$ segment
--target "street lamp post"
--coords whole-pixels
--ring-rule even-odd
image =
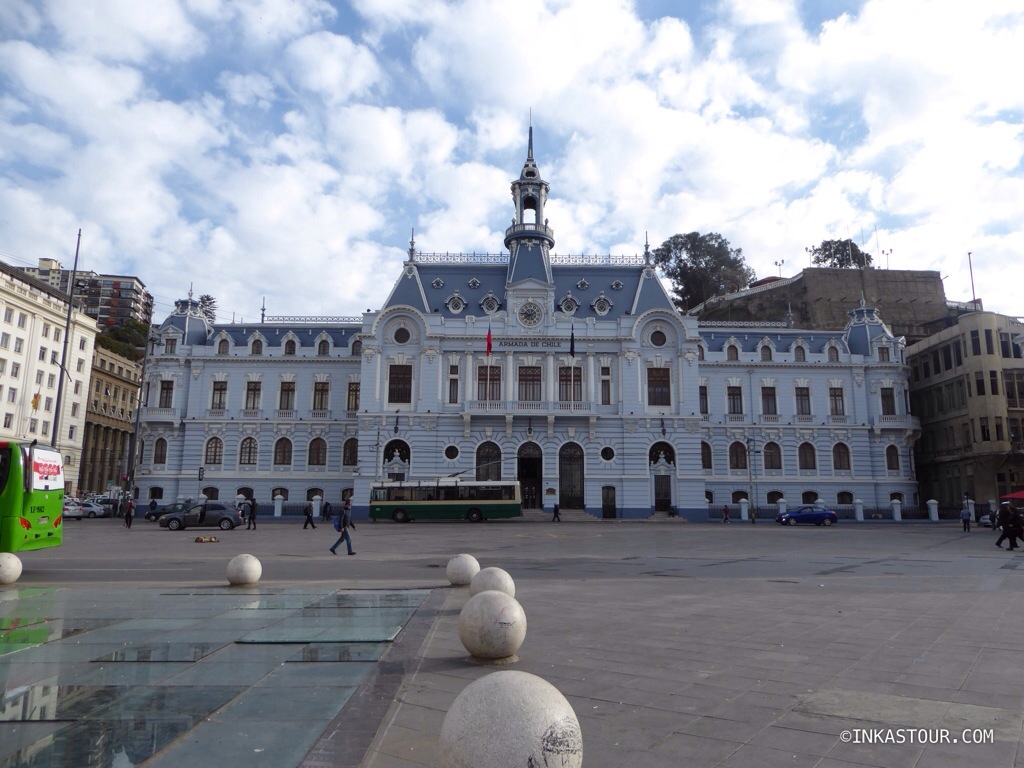
[[[774,262],[775,266],[779,268],[779,275],[781,278],[782,274],[782,266],[784,265],[785,261],[783,258],[782,260],[776,261]]]
[[[141,420],[141,413],[143,405],[143,397],[146,385],[146,371],[151,344],[155,344],[158,340],[150,336],[151,327],[146,326],[146,340],[140,377],[140,385],[136,408],[134,429],[129,442],[128,468],[126,473],[125,490],[131,493],[134,499],[135,477],[138,449],[138,443]]]
[[[761,453],[755,449],[755,441],[751,436],[745,439],[747,450],[748,472],[748,477],[750,492],[750,520],[752,524],[756,523],[757,504],[756,499],[756,473],[754,467],[755,456]]]

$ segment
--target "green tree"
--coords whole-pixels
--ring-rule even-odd
[[[850,239],[842,240],[823,240],[821,244],[807,249],[812,256],[812,264],[816,266],[839,268],[859,268],[871,266],[873,260],[871,255],[863,251]]]
[[[673,300],[679,309],[685,311],[723,292],[731,292],[747,287],[756,277],[754,270],[746,264],[740,248],[732,248],[727,240],[718,233],[701,234],[697,232],[673,235],[654,251],[654,262],[672,283]]]
[[[101,347],[112,351],[130,360],[141,360],[143,355],[149,326],[133,319],[127,318],[123,325],[114,326],[106,329],[96,336],[96,344]]]
[[[216,298],[208,294],[203,294],[198,299],[201,310],[211,325],[216,322],[217,310],[217,302]]]

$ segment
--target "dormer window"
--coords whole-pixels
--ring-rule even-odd
[[[446,306],[449,311],[454,314],[460,314],[465,309],[466,303],[462,296],[457,291],[447,298],[446,302]]]
[[[612,290],[618,291],[623,290],[624,286],[622,282],[616,279],[611,286]]]
[[[586,290],[589,286],[589,282],[585,279],[580,279],[576,285],[579,290]]]
[[[176,346],[177,340],[169,338],[165,340],[165,345],[164,352],[167,354],[172,354],[176,352]]]
[[[600,316],[604,316],[609,313],[613,305],[611,301],[606,297],[602,291],[594,301],[591,306],[594,312]]]
[[[497,312],[500,307],[500,303],[493,293],[489,291],[488,293],[480,303],[480,307],[486,314],[491,315]]]
[[[803,346],[798,346],[794,348],[794,362],[806,362],[806,352]]]
[[[262,355],[263,351],[263,342],[258,339],[252,342],[251,349],[251,355]]]
[[[571,293],[567,293],[559,303],[559,307],[563,313],[570,315],[574,314],[580,306],[579,300],[572,296]]]
[[[890,362],[891,359],[890,354],[890,347],[878,347],[878,358],[880,362]]]
[[[738,348],[734,345],[729,345],[726,350],[726,359],[729,361],[738,361]]]
[[[838,349],[834,346],[829,346],[827,354],[827,358],[829,362],[839,362],[839,354]]]
[[[289,340],[285,342],[284,351],[285,356],[294,356],[296,353],[296,342],[293,340]]]
[[[227,339],[221,339],[218,343],[217,353],[221,355],[226,355],[229,351],[229,343]]]

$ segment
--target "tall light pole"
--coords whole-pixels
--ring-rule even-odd
[[[66,366],[68,349],[71,333],[71,327],[74,308],[74,297],[77,269],[81,239],[81,229],[79,229],[77,239],[73,268],[69,284],[68,299],[68,306],[60,366],[61,374],[59,378],[55,404],[54,421],[51,437],[51,447],[56,448],[59,434],[64,380],[65,374],[70,378]]]
[[[782,260],[776,261],[774,263],[779,269],[779,275],[781,278],[782,274],[782,266],[784,265],[785,261],[783,258]]]
[[[134,429],[129,442],[129,451],[125,490],[131,492],[134,499],[135,477],[138,449],[138,443],[144,394],[146,385],[146,371],[151,344],[158,341],[151,337],[151,326],[146,324],[146,338],[140,378],[139,393],[136,408]]]

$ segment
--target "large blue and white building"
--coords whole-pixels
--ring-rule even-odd
[[[556,237],[544,212],[549,190],[534,160],[531,136],[526,163],[511,187],[515,215],[504,239],[508,253],[497,255],[427,255],[411,249],[385,306],[356,318],[267,318],[265,322],[209,325],[193,299],[183,300],[159,328],[159,342],[149,359],[137,484],[142,498],[255,495],[263,503],[278,495],[294,502],[320,495],[334,503],[352,494],[357,515],[365,512],[370,482],[390,476],[422,481],[450,475],[520,480],[527,507],[582,509],[596,516],[638,518],[666,510],[706,521],[709,507],[753,497],[760,507],[777,500],[884,506],[893,498],[918,504],[911,449],[920,427],[909,413],[904,345],[869,306],[852,307],[847,327],[828,332],[794,329],[791,322],[704,324],[677,311],[656,273],[649,252],[637,258],[559,257],[552,252]]]

